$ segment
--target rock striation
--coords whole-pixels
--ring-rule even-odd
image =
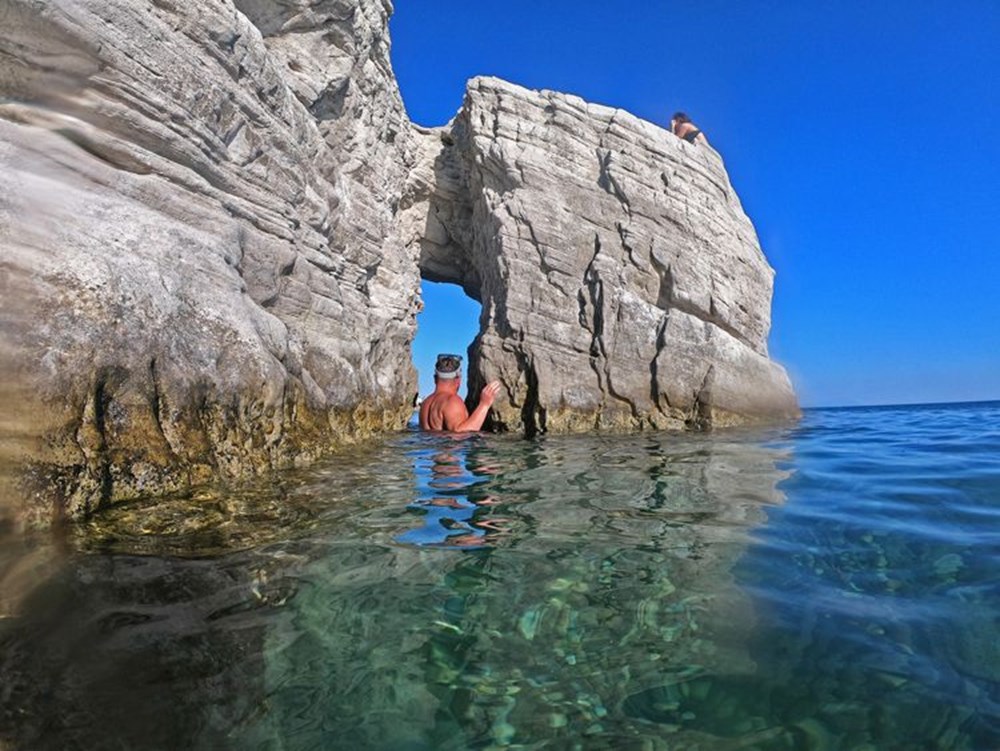
[[[798,412],[788,378],[766,355],[772,273],[715,151],[687,144],[627,113],[556,93],[529,91],[495,79],[474,79],[456,118],[444,128],[426,129],[408,123],[389,60],[389,0],[207,0],[196,4],[159,0],[81,0],[53,3],[0,0],[0,373],[3,420],[0,465],[32,466],[35,513],[81,515],[118,499],[279,467],[316,456],[343,442],[404,426],[417,389],[410,351],[419,310],[419,278],[458,283],[484,305],[479,336],[471,349],[470,386],[499,377],[507,389],[493,416],[499,428],[526,431],[722,425]]]
[[[471,80],[461,110],[446,128],[421,131],[419,158],[402,201],[406,244],[420,246],[421,274],[430,279],[457,283],[484,305],[480,333],[471,349],[471,388],[498,377],[507,387],[508,399],[496,408],[496,422],[507,428],[528,431],[727,425],[799,413],[787,373],[767,357],[773,275],[718,154],[709,147],[692,145],[628,113],[559,93],[530,91],[492,77]]]
[[[9,404],[29,396],[40,405],[16,431],[47,443],[27,453],[63,491],[59,504],[75,515],[117,498],[275,467],[315,455],[340,441],[402,426],[410,413],[416,381],[409,351],[420,293],[416,256],[394,238],[393,217],[406,175],[408,124],[388,59],[387,19],[392,6],[379,0],[322,0],[318,2],[87,0],[47,3],[0,0],[0,212],[5,382],[30,384],[4,398]]]

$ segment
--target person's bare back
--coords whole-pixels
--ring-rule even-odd
[[[461,357],[454,355],[439,355],[435,373],[435,391],[422,402],[419,415],[420,429],[428,430],[460,432],[480,430],[500,388],[500,381],[493,381],[481,390],[479,404],[470,415],[458,392],[461,382],[460,369]]]
[[[459,407],[464,410],[465,406],[460,397],[453,393],[442,393],[434,392],[422,402],[420,412],[420,425],[423,430],[455,430],[454,425],[447,425],[446,415],[449,411],[447,407],[451,407],[451,412],[456,413]]]

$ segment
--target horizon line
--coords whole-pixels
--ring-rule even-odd
[[[802,411],[826,409],[851,409],[915,407],[972,405],[996,403],[1000,403],[1000,397],[989,399],[958,400],[948,401],[913,402],[891,403],[855,404],[845,405],[830,405],[802,407]]]

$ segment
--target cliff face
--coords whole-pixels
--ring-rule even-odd
[[[471,80],[462,108],[449,127],[423,132],[420,158],[403,201],[408,243],[421,245],[421,271],[427,278],[458,283],[484,304],[483,328],[472,349],[472,387],[500,377],[510,397],[495,410],[500,424],[525,431],[720,425],[795,415],[799,411],[786,373],[766,356],[773,274],[716,151],[689,143],[627,113],[557,93],[529,91],[496,79]]]
[[[245,474],[319,455],[337,442],[404,426],[417,387],[409,350],[419,305],[419,277],[460,283],[484,304],[483,328],[473,350],[470,385],[501,377],[508,397],[497,405],[496,421],[512,430],[707,425],[795,413],[795,401],[783,371],[767,359],[771,273],[716,153],[684,142],[621,111],[486,79],[472,81],[460,114],[443,130],[415,129],[406,119],[388,57],[389,3],[377,0],[79,0],[39,5],[28,0],[0,0],[0,345],[4,441],[0,441],[0,464],[32,463],[40,488],[56,489],[55,506],[76,515],[118,498],[176,488],[214,476]],[[39,497],[39,514],[49,514],[51,493]]]
[[[407,122],[388,60],[387,5],[376,0],[271,3],[248,0],[189,3],[101,0],[45,4],[0,0],[0,234],[3,238],[3,339],[6,382],[28,386],[5,395],[7,401],[30,399],[44,405],[19,418],[16,432],[44,435],[49,444],[31,453],[59,478],[71,514],[142,490],[161,490],[219,474],[234,475],[283,464],[318,453],[338,440],[404,425],[417,383],[409,352],[420,290],[416,255],[393,238],[393,217],[406,173]]]

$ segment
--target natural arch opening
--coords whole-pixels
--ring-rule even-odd
[[[420,289],[424,307],[417,317],[417,326],[412,348],[413,363],[418,372],[419,395],[422,399],[434,390],[434,368],[438,353],[452,353],[461,355],[463,359],[463,385],[460,394],[468,402],[470,347],[480,331],[481,304],[467,295],[460,285],[449,283],[443,283],[422,279]]]

